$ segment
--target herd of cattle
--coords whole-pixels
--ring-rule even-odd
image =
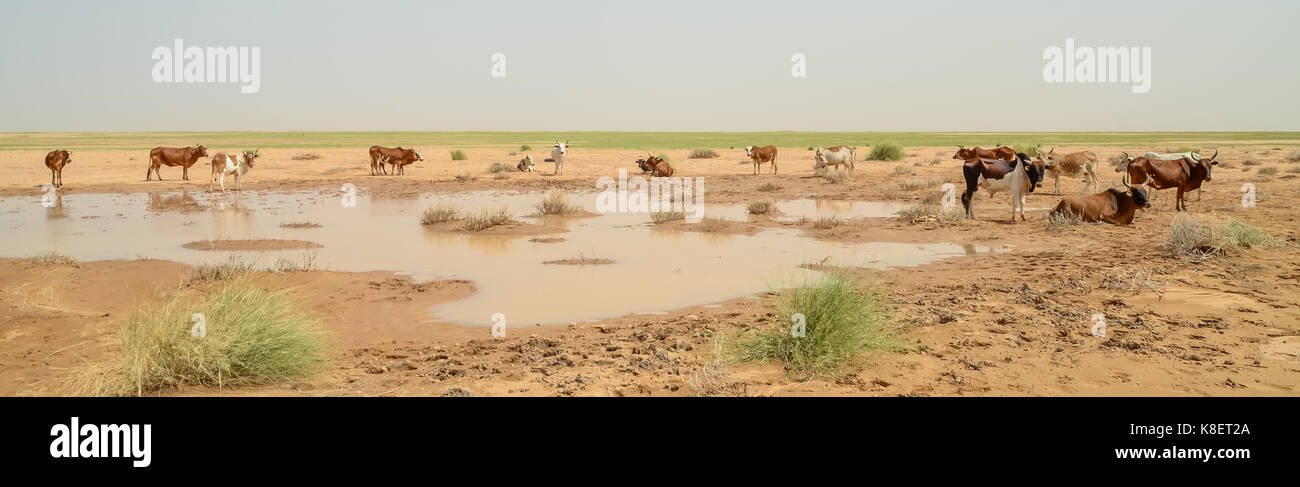
[[[1084,177],[1085,189],[1091,184],[1093,193],[1065,198],[1051,211],[1051,215],[1070,214],[1088,222],[1131,223],[1137,209],[1146,208],[1159,189],[1177,189],[1175,210],[1186,210],[1184,195],[1212,179],[1212,167],[1218,164],[1217,153],[1206,159],[1195,153],[1160,154],[1151,152],[1135,158],[1125,153],[1115,169],[1123,174],[1123,187],[1099,192],[1098,159],[1095,153],[1086,150],[1057,156],[1054,148],[1033,157],[1006,146],[989,149],[959,146],[952,159],[963,160],[962,173],[966,186],[961,198],[966,217],[974,219],[973,202],[977,189],[984,188],[991,198],[1001,191],[1011,194],[1012,222],[1016,221],[1017,210],[1021,220],[1025,220],[1024,207],[1028,194],[1042,185],[1047,175],[1054,179],[1054,195],[1060,195],[1060,177]],[[160,167],[183,167],[182,180],[189,180],[188,169],[209,154],[204,145],[182,148],[155,148],[151,150],[146,180],[156,177],[161,181]],[[369,152],[371,175],[403,175],[407,165],[424,160],[419,152],[411,148],[371,146]],[[246,151],[238,155],[216,154],[211,158],[211,176],[209,191],[219,182],[224,194],[224,176],[233,174],[238,191],[241,177],[253,168],[259,151]],[[856,149],[845,146],[814,148],[814,171],[832,168],[853,170]],[[769,145],[764,147],[746,146],[745,150],[756,176],[762,164],[771,164],[772,174],[776,175],[778,148]],[[63,187],[62,170],[72,161],[68,150],[55,150],[46,154],[45,165],[51,172],[51,186]],[[668,177],[674,174],[673,166],[654,154],[635,161],[642,173],[657,177]],[[569,154],[569,143],[557,141],[547,162],[555,162],[555,174],[562,174],[564,163]],[[526,155],[515,167],[521,172],[536,172],[536,165],[531,155]]]

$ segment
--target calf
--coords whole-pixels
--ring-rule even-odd
[[[530,155],[525,155],[525,157],[519,161],[517,165],[517,169],[521,172],[536,172],[536,166],[533,159]]]
[[[255,159],[259,156],[257,150],[249,151],[245,150],[240,156],[230,156],[223,153],[217,153],[211,161],[212,169],[212,180],[210,181],[209,192],[213,191],[213,185],[219,180],[223,194],[227,193],[224,187],[224,176],[232,173],[235,177],[235,191],[242,191],[241,177],[253,168]]]
[[[1125,189],[1112,188],[1099,193],[1088,195],[1065,197],[1048,215],[1073,215],[1086,222],[1104,222],[1119,225],[1127,225],[1132,222],[1137,210],[1149,207],[1147,193],[1141,188],[1137,186],[1130,186]]]
[[[1016,221],[1016,210],[1020,209],[1020,220],[1026,220],[1023,214],[1025,202],[1028,193],[1032,192],[1035,187],[1041,184],[1043,171],[1041,161],[1035,164],[1026,154],[1018,153],[1017,160],[1009,161],[998,159],[975,158],[966,161],[963,166],[963,174],[967,187],[961,198],[968,218],[973,218],[973,198],[978,187],[985,187],[991,195],[1003,190],[1010,191],[1012,202],[1012,223]]]
[[[1211,158],[1196,160],[1186,157],[1175,160],[1152,159],[1144,156],[1132,158],[1125,152],[1123,161],[1116,168],[1116,172],[1124,172],[1125,185],[1146,185],[1156,190],[1177,188],[1175,207],[1177,211],[1186,211],[1184,196],[1186,192],[1200,188],[1203,182],[1212,181],[1212,167],[1217,164],[1217,151]]]
[[[746,149],[747,156],[752,160],[755,175],[759,174],[760,164],[768,162],[772,163],[773,175],[777,174],[777,147],[770,145],[762,147],[747,146]]]
[[[1055,184],[1054,195],[1060,195],[1059,188],[1059,180],[1062,175],[1076,177],[1082,172],[1085,177],[1084,181],[1086,190],[1086,184],[1091,181],[1094,193],[1099,189],[1099,178],[1096,172],[1098,159],[1095,153],[1088,151],[1083,151],[1066,154],[1062,156],[1055,156],[1054,148],[1040,156],[1045,162],[1046,176],[1053,177]]]
[[[183,180],[188,180],[188,169],[197,162],[200,158],[209,156],[204,145],[196,145],[195,147],[179,148],[172,148],[156,147],[150,151],[150,166],[147,172],[147,181],[151,179],[151,175],[157,175],[159,180],[162,181],[161,175],[158,171],[161,166],[175,167],[176,166],[183,166]]]
[[[48,153],[45,159],[45,166],[51,170],[51,184],[56,187],[62,187],[62,171],[65,166],[71,162],[69,150],[56,150]]]
[[[375,145],[370,147],[368,152],[370,157],[372,176],[377,175],[382,171],[386,176],[390,173],[383,168],[385,163],[392,165],[392,175],[404,174],[404,167],[418,161],[424,161],[422,157],[416,150],[402,147],[390,148]]]
[[[562,174],[563,165],[567,156],[568,141],[562,142],[557,141],[551,153],[551,158],[556,164],[554,173],[555,175]]]
[[[855,149],[845,146],[837,146],[828,148],[816,148],[814,157],[815,161],[814,169],[821,169],[830,166],[846,166],[851,173],[854,168]]]
[[[1005,146],[999,147],[992,149],[984,149],[977,146],[972,148],[967,148],[958,144],[959,150],[954,154],[953,159],[969,160],[977,158],[996,159],[1011,161],[1016,160],[1016,152],[1013,148]]]

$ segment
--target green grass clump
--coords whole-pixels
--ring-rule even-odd
[[[162,303],[138,308],[121,322],[117,335],[118,349],[114,356],[75,372],[67,385],[68,393],[81,396],[114,396],[139,395],[186,386],[224,387],[267,383],[306,376],[325,363],[325,338],[315,320],[296,310],[284,291],[267,291],[257,286],[246,276],[208,289],[197,288],[182,291]],[[200,337],[192,334],[198,312],[203,315],[204,335]]]
[[[463,160],[467,160],[467,156],[463,150],[455,150],[451,152],[451,159],[456,161]]]
[[[513,221],[510,215],[508,207],[503,207],[492,209],[490,208],[481,210],[478,214],[467,217],[462,223],[458,229],[462,231],[481,231],[496,226],[506,224]]]
[[[775,360],[782,363],[789,372],[838,375],[853,358],[866,351],[884,348],[890,345],[887,331],[888,317],[883,305],[873,292],[857,290],[852,277],[842,271],[831,271],[819,281],[789,290],[775,308],[778,326],[775,330],[761,331],[738,340],[738,359],[745,362],[765,362]],[[805,335],[797,338],[792,332],[796,312],[804,317]]]
[[[896,143],[892,142],[885,142],[873,146],[867,157],[868,160],[897,161],[905,157],[903,147]]]
[[[521,145],[520,150],[521,151],[531,151],[532,149],[530,145],[524,144],[525,145]]]
[[[561,215],[575,213],[583,210],[581,207],[570,203],[566,193],[557,190],[553,190],[546,193],[535,207],[539,214],[548,215]]]

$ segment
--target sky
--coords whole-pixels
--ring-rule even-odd
[[[1300,131],[1299,3],[1292,0],[1184,1],[762,1],[385,1],[6,1],[0,21],[0,132],[123,131],[541,130],[684,131]],[[1129,83],[1049,83],[1043,78],[1045,48],[1064,47],[1067,38],[1084,47],[1150,47],[1151,92],[1135,95]],[[155,83],[155,47],[171,48],[176,38],[194,47],[259,47],[260,90],[242,95],[237,83]],[[791,76],[796,52],[804,55],[806,77]],[[492,77],[495,53],[505,55],[505,77]]]

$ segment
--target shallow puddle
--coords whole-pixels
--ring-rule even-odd
[[[338,271],[394,270],[422,281],[449,278],[474,280],[479,292],[465,299],[432,307],[429,319],[471,325],[491,325],[494,313],[504,313],[508,326],[566,323],[640,313],[653,313],[740,297],[803,282],[816,272],[799,267],[811,263],[880,268],[926,264],[935,260],[991,251],[986,247],[952,243],[828,242],[802,237],[796,229],[771,229],[752,236],[656,229],[647,213],[614,213],[582,218],[535,217],[539,194],[501,191],[431,195],[402,199],[376,199],[356,194],[354,207],[337,191],[267,193],[252,192],[210,199],[206,192],[63,196],[46,208],[39,197],[0,198],[0,228],[5,231],[0,257],[28,257],[54,250],[80,260],[155,258],[193,264],[224,261],[232,254],[263,269],[283,260],[298,262],[313,258],[317,268]],[[464,213],[506,205],[518,220],[567,228],[560,241],[536,241],[541,232],[512,235],[489,235],[431,230],[418,224],[418,215],[433,203],[451,203]],[[797,200],[776,202],[780,219],[889,217],[897,208],[871,202]],[[323,247],[312,250],[191,250],[183,245],[206,240],[289,240],[313,242]],[[744,219],[744,205],[709,205],[704,212],[708,218]],[[571,202],[595,212],[595,194],[571,195]],[[608,258],[606,265],[553,265],[545,262]],[[285,228],[282,223],[319,223],[318,228]]]

